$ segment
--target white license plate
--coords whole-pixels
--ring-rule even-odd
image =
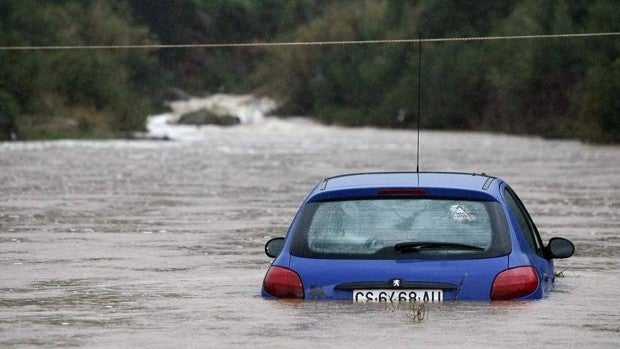
[[[375,289],[371,290],[353,290],[353,301],[358,302],[439,302],[443,301],[443,290],[430,290],[414,289],[416,290],[408,289],[409,290],[402,289],[398,290],[386,289]]]

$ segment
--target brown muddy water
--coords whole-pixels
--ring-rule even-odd
[[[620,347],[620,277],[618,273],[620,244],[620,146],[589,146],[578,142],[478,133],[421,131],[421,170],[483,172],[505,178],[524,200],[546,240],[555,235],[573,240],[578,250],[573,258],[556,262],[556,271],[561,273],[554,291],[545,300],[524,302],[467,302],[428,304],[424,310],[405,305],[355,304],[347,302],[316,302],[266,301],[259,296],[262,279],[271,260],[262,251],[268,238],[283,235],[305,195],[323,177],[358,171],[415,170],[415,132],[325,127],[302,120],[264,120],[229,128],[210,127],[177,129],[173,141],[56,141],[0,144],[0,348],[26,347],[151,348],[193,347],[432,347]]]

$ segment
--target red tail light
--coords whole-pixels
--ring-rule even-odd
[[[520,267],[516,268],[510,269],[503,271],[496,276],[492,286],[491,295],[491,300],[508,300],[526,296],[535,291],[538,286],[538,277],[536,271],[531,267]]]
[[[263,290],[274,297],[281,298],[304,298],[304,292],[301,280],[297,273],[289,269],[272,265],[267,272],[263,282]]]

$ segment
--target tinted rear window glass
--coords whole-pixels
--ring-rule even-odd
[[[294,228],[294,238],[291,253],[298,256],[316,258],[411,259],[447,258],[451,259],[468,258],[478,258],[503,255],[510,251],[507,225],[500,205],[494,202],[441,199],[414,199],[373,199],[318,202],[309,203],[304,207],[300,219]],[[395,250],[395,245],[401,243],[419,244],[426,242],[430,244],[404,252]]]

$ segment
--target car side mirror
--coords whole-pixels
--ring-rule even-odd
[[[265,251],[266,255],[272,258],[274,258],[278,256],[282,250],[284,245],[284,238],[282,237],[277,237],[279,238],[274,238],[268,241],[265,246]]]
[[[551,258],[569,258],[574,254],[575,250],[574,244],[570,241],[566,239],[562,238],[555,237],[550,239],[548,244],[546,247],[547,255]]]

